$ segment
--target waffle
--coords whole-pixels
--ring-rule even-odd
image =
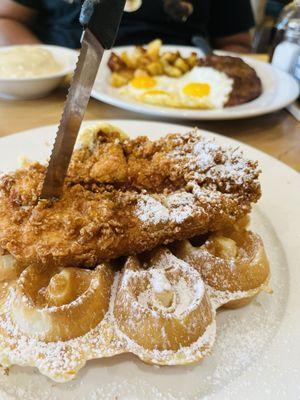
[[[114,315],[119,330],[132,344],[132,350],[145,362],[164,365],[183,365],[198,362],[210,350],[213,342],[215,329],[214,312],[206,293],[204,284],[199,274],[190,265],[175,257],[166,249],[162,248],[157,250],[151,255],[150,260],[145,262],[142,269],[141,264],[137,258],[129,257],[121,277],[114,305]]]
[[[11,255],[1,255],[0,260],[1,291],[0,314],[0,364],[6,367],[14,364],[35,367],[52,379],[62,383],[72,379],[85,364],[87,360],[112,356],[123,353],[133,353],[146,363],[162,365],[185,365],[197,362],[210,353],[215,339],[215,310],[222,306],[237,308],[249,303],[259,292],[267,288],[270,273],[269,266],[260,236],[239,228],[235,230],[210,235],[201,246],[192,245],[191,241],[177,242],[169,249],[162,247],[138,256],[129,256],[116,271],[116,264],[101,264],[94,270],[37,266],[30,266],[22,270]]]
[[[3,252],[0,247],[0,313],[4,303],[10,287],[13,285],[19,276],[23,268],[22,267],[13,256],[4,251]]]
[[[211,300],[216,308],[223,306],[227,308],[237,308],[245,305],[249,303],[263,290],[267,290],[270,276],[269,264],[267,259],[262,240],[258,235],[250,231],[243,229],[233,229],[223,232],[219,232],[212,235],[201,245],[193,244],[188,240],[176,243],[172,247],[174,254],[192,265],[200,274],[206,285]]]
[[[30,266],[21,273],[18,279],[6,293],[0,314],[0,362],[5,368],[13,364],[36,367],[45,375],[58,382],[64,382],[73,378],[89,359],[107,357],[129,352],[134,354],[147,363],[163,365],[184,365],[194,363],[210,353],[215,337],[215,313],[199,273],[187,263],[177,258],[166,248],[159,248],[146,258],[128,257],[121,272],[113,272],[113,265],[102,264],[92,271],[69,268],[51,270],[43,268]]]

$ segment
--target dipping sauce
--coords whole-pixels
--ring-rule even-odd
[[[57,73],[63,70],[63,65],[56,61],[51,52],[43,48],[35,46],[16,46],[6,51],[0,52],[0,78],[9,79],[36,78],[43,77]]]

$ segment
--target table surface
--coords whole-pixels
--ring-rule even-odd
[[[176,121],[174,122],[194,126],[222,134],[248,144],[273,156],[300,172],[300,123],[291,115],[285,109],[272,114],[244,120],[204,122],[198,121]],[[61,115],[66,94],[66,90],[61,88],[56,91],[49,96],[43,99],[27,101],[8,101],[0,100],[0,137],[21,131],[41,126],[58,123]],[[84,119],[156,119],[123,110],[116,108],[91,99]]]

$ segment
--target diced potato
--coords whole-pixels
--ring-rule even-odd
[[[108,65],[112,72],[111,83],[113,87],[120,87],[126,85],[133,77],[146,76],[156,76],[165,74],[171,77],[177,78],[183,75],[197,65],[198,61],[197,53],[193,53],[187,58],[182,57],[179,51],[173,52],[169,51],[161,54],[162,41],[159,38],[150,43],[147,47],[138,46],[131,52],[124,51],[119,55],[112,53]]]
[[[123,61],[116,53],[112,52],[109,59],[108,64],[108,66],[112,72],[118,72],[124,69],[125,68],[126,70],[126,65]]]
[[[142,67],[146,67],[151,61],[147,55],[142,56],[139,60],[139,65],[140,69]]]
[[[177,57],[176,53],[166,52],[167,53],[163,53],[161,57],[161,60],[169,63],[172,63],[176,61]]]
[[[198,61],[198,57],[196,53],[192,53],[187,59],[186,57],[186,61],[191,68],[195,67],[197,65]]]
[[[136,47],[134,51],[130,56],[132,58],[132,62],[135,66],[135,68],[139,68],[141,61],[141,60],[146,54],[146,50],[144,48],[140,47]]]
[[[117,88],[126,85],[133,77],[133,73],[134,72],[125,70],[126,71],[112,73],[111,76],[111,80],[110,82],[112,86]]]
[[[162,42],[160,39],[156,39],[148,44],[147,49],[147,54],[151,60],[156,61],[159,57],[162,44]]]
[[[148,73],[149,71],[150,75],[154,76],[158,75],[162,75],[164,71],[163,65],[161,63],[157,62],[153,62],[146,66]]]
[[[127,68],[134,69],[137,67],[137,59],[135,59],[129,55],[126,51],[123,51],[120,56],[121,60],[126,64]]]
[[[183,73],[182,72],[180,69],[170,65],[165,65],[164,67],[164,71],[169,77],[173,77],[176,78],[182,76]]]
[[[149,76],[148,72],[146,70],[139,68],[140,69],[136,69],[134,73],[134,77],[137,78],[135,77],[140,77]]]
[[[187,63],[184,59],[180,58],[179,58],[175,61],[174,66],[174,67],[178,68],[184,73],[188,72],[190,69],[189,65]]]

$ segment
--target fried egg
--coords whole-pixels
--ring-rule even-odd
[[[217,108],[222,108],[226,103],[232,90],[233,84],[233,80],[229,78],[226,74],[218,71],[210,67],[195,67],[192,71],[179,78],[172,78],[165,76],[159,76],[153,77],[147,76],[137,77],[131,80],[128,85],[120,89],[120,93],[124,94],[139,101],[150,104],[181,108],[202,108],[206,109]]]
[[[142,77],[137,77],[131,80],[128,86],[128,92],[134,96],[141,97],[146,93],[155,95],[159,94],[168,93],[167,84],[168,77],[156,77],[144,76]]]
[[[218,71],[211,67],[196,67],[191,71],[181,78],[183,79],[178,80],[176,92],[178,93],[180,99],[180,103],[189,108],[223,108],[228,100],[233,87],[233,80],[224,73]]]
[[[143,76],[141,77],[137,77],[131,80],[128,85],[120,89],[120,93],[139,101],[152,104],[165,105],[170,101],[171,89],[174,85],[170,86],[170,82],[168,82],[172,79],[164,76],[151,77],[149,76]]]

